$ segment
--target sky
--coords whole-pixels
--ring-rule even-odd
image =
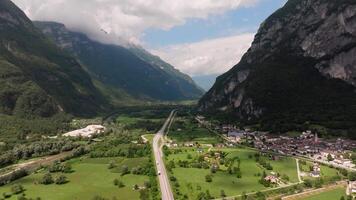
[[[141,45],[152,53],[159,56],[183,72],[193,76],[214,75],[222,74],[238,63],[243,54],[248,50],[260,24],[273,12],[284,5],[287,0],[13,0],[27,15],[31,20],[54,21],[65,24],[70,30],[84,32],[92,39],[105,43],[123,45],[132,44]]]

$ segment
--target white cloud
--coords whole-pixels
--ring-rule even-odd
[[[159,49],[152,50],[150,51],[172,64],[183,72],[193,76],[215,74],[220,74],[225,72],[238,63],[243,55],[249,49],[254,37],[254,33],[248,33],[235,36],[220,38],[190,44],[176,45]]]
[[[144,31],[149,28],[154,28],[167,30],[175,26],[184,24],[189,19],[194,18],[205,19],[212,15],[218,15],[230,10],[236,9],[242,6],[252,6],[260,0],[13,0],[19,7],[23,9],[30,18],[34,20],[38,20],[55,21],[63,23],[70,29],[87,33],[92,38],[103,42],[114,43],[121,41],[127,41],[135,43],[139,43]],[[108,32],[109,34],[103,33]]]

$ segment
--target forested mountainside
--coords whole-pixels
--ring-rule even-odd
[[[121,96],[144,100],[176,101],[180,100],[197,99],[203,95],[203,91],[194,83],[190,77],[180,72],[170,65],[163,61],[158,57],[152,55],[140,47],[133,46],[127,47],[115,45],[105,44],[92,40],[82,33],[69,31],[63,24],[52,22],[35,22],[36,26],[56,42],[58,46],[76,56],[95,80],[98,80],[104,88],[110,88],[120,97]]]
[[[104,109],[107,104],[105,99],[93,84],[91,78],[82,68],[75,58],[64,52],[59,48],[37,29],[21,10],[17,7],[9,0],[2,0],[0,3],[0,114],[13,115],[24,117],[31,117],[35,116],[44,117],[49,117],[63,111],[71,114],[83,116],[92,115]]]

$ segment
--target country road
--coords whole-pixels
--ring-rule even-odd
[[[162,148],[163,144],[164,143],[160,144],[161,139],[163,143],[163,138],[165,134],[165,132],[168,126],[173,119],[173,118],[175,111],[172,111],[166,121],[162,127],[156,134],[153,140],[153,151],[156,163],[156,167],[159,180],[162,198],[162,200],[174,200],[173,194],[171,188],[169,180],[164,163],[163,159],[163,155]]]

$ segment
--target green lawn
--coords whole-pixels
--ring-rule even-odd
[[[182,148],[178,148],[183,152],[175,153],[170,154],[168,158],[166,159],[169,161],[173,160],[175,161],[182,160],[182,161],[187,159],[188,155],[192,155],[190,156],[195,157],[203,154],[208,152],[208,148],[203,148],[202,147],[203,151],[202,153],[198,153],[196,148],[184,147],[180,147]]]
[[[330,178],[334,176],[338,175],[338,170],[334,168],[328,167],[330,166],[320,165],[321,169],[321,174],[323,178]],[[302,171],[309,173],[311,165],[312,167],[313,165],[313,163],[309,161],[305,162],[308,164],[304,165],[300,165],[302,169]],[[312,177],[307,177],[310,178]]]
[[[299,181],[298,178],[296,162],[294,158],[284,157],[280,159],[275,161],[269,161],[273,167],[273,171],[280,173],[282,175],[286,175],[289,177],[289,181],[294,183]]]
[[[220,197],[221,190],[225,191],[226,195],[230,196],[242,194],[244,192],[254,192],[267,189],[258,182],[260,180],[260,176],[256,176],[256,174],[262,174],[263,170],[269,172],[258,166],[253,155],[257,152],[247,148],[226,148],[218,150],[228,153],[227,157],[230,158],[238,156],[241,160],[241,166],[242,178],[238,179],[235,175],[231,175],[224,171],[219,171],[213,175],[213,181],[209,183],[205,181],[205,176],[210,174],[210,169],[184,168],[177,167],[173,169],[173,174],[177,179],[180,186],[180,191],[184,196],[185,194],[191,199],[195,199],[198,193],[207,191],[208,189],[214,197]],[[285,174],[289,176],[291,182],[298,182],[296,163],[294,159],[290,158],[283,158],[276,161],[269,161],[274,168],[273,172],[277,172],[282,175]],[[169,161],[187,160],[188,154],[190,154],[193,158],[200,154],[193,148],[182,148],[183,152],[169,155],[167,159]],[[221,165],[220,168],[225,170],[225,167]],[[208,152],[205,148],[203,153]],[[211,150],[217,150],[216,148]]]
[[[221,139],[215,134],[204,128],[198,127],[198,123],[192,120],[193,119],[178,118],[173,124],[168,135],[171,139],[179,143],[186,142],[197,142],[201,144],[213,144],[220,143]]]
[[[243,176],[241,179],[237,179],[235,176],[228,174],[224,172],[218,172],[215,174],[213,174],[213,180],[210,184],[205,181],[205,175],[211,174],[209,169],[183,168],[177,168],[173,169],[173,174],[178,180],[182,194],[188,195],[189,199],[195,199],[199,192],[204,192],[208,189],[213,197],[220,197],[220,191],[223,190],[225,191],[226,195],[230,196],[240,194],[245,191],[246,192],[252,192],[265,189],[262,185],[258,183],[259,177],[254,176],[255,170],[259,170],[256,168],[244,168],[249,165],[247,164],[244,166],[242,163],[243,171],[242,169]],[[197,190],[198,186],[200,186],[202,190]]]
[[[120,116],[116,119],[119,124],[128,125],[136,123],[139,119],[140,121],[140,118],[131,117],[127,116]]]
[[[311,196],[306,198],[301,199],[303,200],[338,200],[343,196],[344,196],[346,200],[345,190],[347,189],[343,188],[340,188],[336,189],[329,191],[316,195]]]
[[[26,190],[25,193],[27,197],[41,197],[41,199],[50,200],[61,200],[65,199],[78,200],[82,200],[84,199],[89,200],[96,195],[99,195],[108,198],[117,197],[115,198],[124,200],[129,199],[139,199],[139,192],[132,189],[133,184],[143,185],[144,181],[148,180],[148,176],[133,175],[129,174],[121,177],[119,173],[112,173],[107,167],[109,162],[114,159],[114,158],[101,158],[97,159],[85,159],[72,161],[72,165],[74,172],[66,175],[69,181],[67,184],[61,185],[47,185],[35,184],[36,181],[40,180],[44,173],[33,174],[0,188],[0,194],[6,192],[10,192],[12,184],[22,184]],[[131,165],[140,162],[138,159],[115,158],[115,160],[116,162]],[[126,185],[123,189],[113,185],[113,181],[116,177]],[[8,200],[16,200],[17,196],[13,196]]]

